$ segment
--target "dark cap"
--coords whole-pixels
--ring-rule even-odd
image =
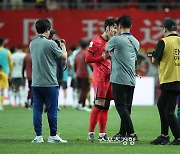
[[[161,27],[167,28],[169,30],[176,30],[177,29],[177,25],[176,21],[170,18],[166,18],[168,19],[165,19],[162,26]]]
[[[56,34],[56,31],[52,29],[50,31],[51,34]]]

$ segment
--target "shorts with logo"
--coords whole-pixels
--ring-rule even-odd
[[[115,99],[113,97],[112,90],[112,86],[110,82],[102,81],[93,81],[93,86],[94,90],[95,100],[100,99],[104,99],[111,100]]]

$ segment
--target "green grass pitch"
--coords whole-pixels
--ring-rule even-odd
[[[5,106],[4,108],[5,110],[0,112],[0,154],[53,154],[57,153],[64,154],[116,154],[138,154],[142,153],[147,154],[179,154],[180,150],[179,146],[168,146],[170,145],[162,146],[155,146],[148,143],[160,134],[160,123],[158,114],[156,106],[134,106],[132,110],[132,117],[134,124],[135,130],[140,140],[133,145],[128,144],[126,146],[121,143],[101,143],[97,141],[93,143],[86,140],[87,138],[89,123],[89,112],[78,111],[70,107],[61,110],[58,114],[58,131],[63,139],[69,140],[67,144],[55,144],[47,143],[47,139],[49,135],[49,130],[46,115],[47,114],[43,113],[43,136],[46,143],[38,144],[34,144],[30,142],[35,136],[32,123],[32,110],[28,110],[20,107],[14,108],[10,106]],[[111,107],[109,114],[107,128],[107,132],[108,136],[112,136],[116,134],[119,129],[120,121],[117,113],[115,107]],[[97,125],[95,134],[96,140],[98,136],[98,131],[99,127]],[[172,141],[174,137],[170,134]]]

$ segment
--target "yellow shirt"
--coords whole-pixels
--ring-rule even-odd
[[[158,70],[160,82],[160,84],[167,83],[171,82],[180,81],[180,37],[176,36],[169,36],[162,39],[164,41],[165,45],[162,58],[160,62],[159,68]]]

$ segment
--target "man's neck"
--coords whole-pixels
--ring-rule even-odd
[[[177,32],[175,31],[170,31],[172,32],[167,32],[165,35],[165,37],[169,36],[171,34],[177,34]]]
[[[109,39],[108,35],[107,35],[105,31],[101,36],[104,40],[108,41]]]
[[[130,33],[130,29],[128,28],[124,28],[126,29],[121,29],[121,34],[126,33]]]
[[[44,34],[39,34],[39,36],[43,36],[47,38],[46,33],[42,33]]]

